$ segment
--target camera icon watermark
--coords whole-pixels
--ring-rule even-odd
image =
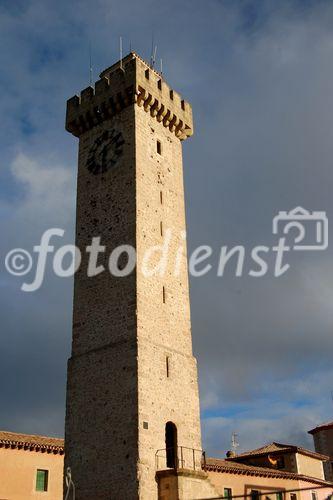
[[[328,247],[328,220],[325,211],[315,211],[311,212],[301,207],[297,207],[289,212],[280,211],[278,215],[273,218],[273,234],[281,234],[281,232],[285,235],[294,231],[296,232],[292,249],[296,251],[311,251],[326,250]]]

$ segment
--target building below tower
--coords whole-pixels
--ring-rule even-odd
[[[325,478],[328,481],[333,481],[333,421],[331,421],[320,425],[309,431],[309,432],[313,437],[315,449],[318,453],[321,453],[329,456],[329,460],[324,464]]]
[[[223,498],[241,498],[253,500],[327,500],[333,495],[333,484],[322,479],[323,469],[323,461],[326,457],[300,447],[272,443],[261,448],[244,453],[231,459],[209,458],[203,460],[199,469],[194,469],[194,461],[187,463],[187,468],[182,466],[180,460],[167,466],[162,457],[156,457],[155,475],[159,485],[158,500],[179,500]],[[0,499],[9,500],[34,500],[38,499],[57,500],[61,499],[63,486],[64,443],[62,439],[0,431]],[[179,457],[183,451],[183,459],[186,450],[179,450]],[[72,500],[72,490],[67,499]],[[76,500],[80,500],[80,496],[76,495]],[[93,494],[92,500],[98,497]],[[148,496],[143,500],[151,500]]]

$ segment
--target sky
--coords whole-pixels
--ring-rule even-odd
[[[119,36],[123,37],[124,53],[131,47],[144,58],[149,59],[153,35],[163,62],[164,78],[193,105],[195,135],[184,143],[184,173],[189,253],[201,244],[213,246],[212,269],[206,276],[190,278],[193,345],[198,362],[204,447],[210,455],[224,456],[230,445],[232,431],[238,434],[239,450],[245,451],[272,441],[313,446],[307,431],[321,422],[333,419],[333,366],[332,250],[291,252],[287,259],[291,269],[279,278],[270,270],[264,277],[236,276],[231,262],[222,278],[215,275],[220,246],[244,245],[247,271],[252,248],[260,245],[275,246],[271,220],[279,213],[301,206],[310,211],[325,211],[329,221],[333,219],[332,185],[333,131],[333,5],[332,1],[250,0],[117,1],[3,0],[0,4],[0,111],[1,115],[0,200],[0,315],[1,319],[0,408],[0,428],[20,432],[62,436],[64,427],[66,366],[70,352],[73,281],[48,273],[41,289],[31,294],[19,290],[23,279],[11,276],[4,267],[5,255],[16,246],[31,250],[48,227],[65,228],[64,242],[74,242],[77,140],[64,130],[66,100],[89,84],[89,48],[91,44],[94,78],[119,58]]]

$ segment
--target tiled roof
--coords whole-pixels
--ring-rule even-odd
[[[272,442],[262,447],[252,450],[246,452],[238,455],[236,457],[228,458],[228,460],[233,461],[241,460],[245,458],[256,457],[262,456],[270,454],[289,453],[298,453],[309,456],[315,458],[319,460],[325,461],[329,460],[329,457],[301,447],[297,446]]]
[[[63,454],[64,452],[64,441],[63,439],[34,435],[21,434],[10,432],[4,431],[0,431],[0,448],[2,447],[14,449],[22,449],[30,451],[48,452]]]
[[[320,430],[333,429],[333,421],[329,422],[327,422],[320,425],[309,431],[309,434],[314,434]]]
[[[206,458],[206,470],[208,471],[235,474],[254,476],[262,477],[277,478],[287,479],[300,481],[300,480],[308,482],[330,486],[333,486],[333,483],[327,482],[327,481],[295,473],[256,466],[253,466],[222,459],[210,458]]]

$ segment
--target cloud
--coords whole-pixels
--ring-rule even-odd
[[[0,249],[4,252],[16,246],[25,246],[37,244],[43,232],[50,227],[59,227],[65,229],[67,233],[67,239],[73,240],[75,192],[75,171],[64,166],[51,163],[49,158],[34,157],[20,151],[15,155],[10,164],[11,181],[15,187],[17,195],[13,200],[4,200],[0,202],[0,210],[2,214],[0,225],[1,233],[7,236],[0,242]]]
[[[307,433],[313,426],[313,422],[320,417],[319,412],[315,412],[309,407],[301,409],[297,409],[289,407],[277,408],[277,405],[273,405],[272,411],[262,414],[259,412],[264,408],[260,405],[256,405],[251,412],[247,412],[242,419],[234,418],[213,417],[204,420],[204,438],[211,455],[225,457],[227,451],[231,449],[231,437],[234,432],[237,434],[237,440],[239,444],[237,451],[239,453],[254,449],[274,441],[286,444],[295,444],[302,445],[308,448],[313,448],[312,438]]]
[[[72,221],[73,211],[73,193],[74,189],[73,174],[69,169],[61,166],[43,166],[35,160],[28,157],[24,153],[20,153],[13,159],[11,170],[16,182],[22,184],[25,192],[22,202],[17,208],[17,216],[27,218],[32,222],[35,218],[37,213],[39,213],[39,219],[44,218],[49,222],[52,217],[56,214],[58,223],[67,224]]]

